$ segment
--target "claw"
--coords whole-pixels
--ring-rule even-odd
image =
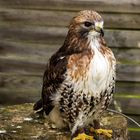
[[[105,135],[106,136],[110,138],[112,137],[113,130],[112,132],[112,130],[100,129],[96,129],[96,133]]]
[[[100,135],[101,134],[106,136],[110,138],[112,137],[113,130],[112,132],[112,130],[102,129],[98,129],[90,128],[91,133],[92,132],[96,132],[95,133]]]
[[[93,137],[93,136],[86,135],[85,133],[80,133],[82,134],[78,134],[78,136],[73,138],[72,140],[95,140]]]

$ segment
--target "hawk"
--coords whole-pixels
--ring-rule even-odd
[[[34,110],[38,110],[42,107],[44,112],[49,115],[53,123],[55,123],[58,128],[69,127],[73,136],[80,129],[85,127],[90,124],[93,124],[94,120],[98,120],[104,110],[106,110],[110,103],[112,99],[113,94],[115,85],[115,71],[116,61],[112,51],[107,46],[103,37],[104,36],[103,27],[104,22],[102,17],[96,12],[91,10],[85,10],[78,12],[77,16],[73,17],[70,23],[68,32],[63,45],[59,48],[57,52],[53,54],[48,63],[44,75],[43,80],[42,95],[42,99],[37,102],[34,106]]]

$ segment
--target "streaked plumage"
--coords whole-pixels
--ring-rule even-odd
[[[52,120],[57,126],[59,128],[64,127],[68,125],[73,135],[79,127],[83,127],[91,123],[100,117],[102,112],[107,108],[111,101],[114,90],[115,84],[115,69],[116,61],[114,56],[111,50],[107,47],[105,42],[103,38],[103,31],[101,27],[103,27],[103,20],[101,16],[95,11],[86,10],[78,13],[78,15],[72,19],[71,24],[70,22],[69,30],[63,45],[50,59],[48,63],[45,71],[43,80],[42,97],[40,101],[35,104],[34,109],[36,110],[42,107],[48,116],[49,115]]]

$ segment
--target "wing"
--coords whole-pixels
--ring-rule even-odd
[[[44,113],[44,110],[47,116],[53,108],[54,107],[52,103],[52,98],[50,97],[55,94],[57,90],[65,79],[66,65],[67,65],[68,57],[69,55],[65,52],[60,50],[54,54],[50,59],[48,64],[47,64],[45,72],[43,78],[42,95],[42,99],[41,99],[37,102],[35,104],[33,108],[34,110],[38,110],[42,108],[41,112],[43,111]]]
[[[65,44],[51,57],[48,64],[47,65],[44,75],[43,80],[42,95],[42,99],[41,99],[37,102],[35,104],[33,108],[34,110],[38,110],[42,108],[42,107],[44,108],[40,111],[42,112],[45,111],[47,115],[48,115],[51,110],[53,109],[52,98],[51,98],[56,92],[62,83],[65,79],[65,73],[67,69],[67,64],[70,56],[74,54],[78,54],[81,53],[81,50],[76,47],[76,46],[68,48],[70,45],[70,44],[65,43],[67,40],[63,43]]]
[[[47,64],[47,68],[44,74],[43,83],[42,95],[43,103],[43,107],[47,115],[48,115],[50,111],[51,111],[53,107],[52,103],[52,99],[51,96],[54,95],[62,83],[65,79],[65,75],[67,62],[68,56],[64,56],[64,54],[60,53],[56,53],[56,54],[52,56],[48,65]]]

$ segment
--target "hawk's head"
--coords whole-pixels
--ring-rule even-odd
[[[73,18],[70,24],[70,27],[69,28],[71,32],[75,34],[80,36],[81,37],[87,38],[90,37],[90,38],[93,37],[99,37],[104,35],[103,28],[103,20],[101,16],[96,12],[91,10],[86,10],[79,12],[77,16]]]

